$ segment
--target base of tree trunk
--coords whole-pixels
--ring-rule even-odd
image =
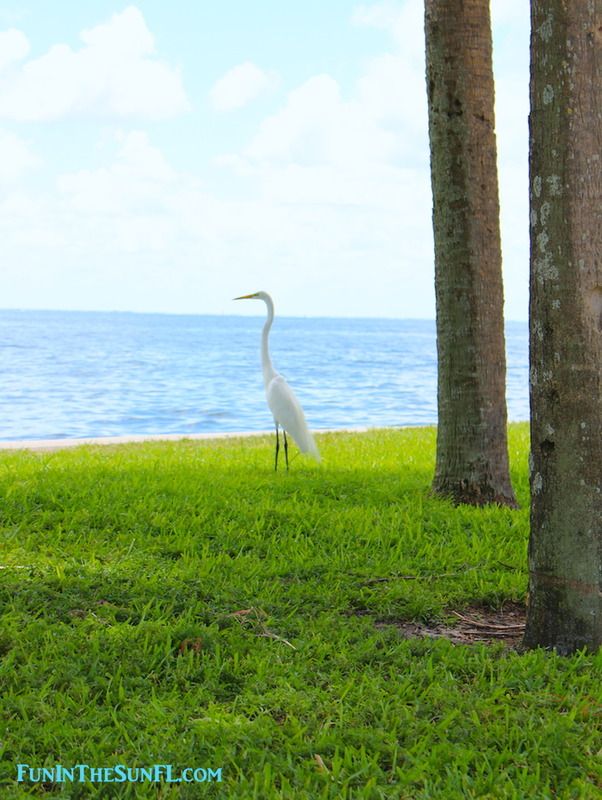
[[[435,496],[451,499],[457,505],[465,504],[476,506],[495,504],[515,509],[519,508],[511,487],[505,487],[493,486],[489,483],[470,482],[466,480],[454,481],[447,479],[445,480],[437,480],[433,483],[432,492]]]
[[[561,655],[570,655],[580,650],[595,652],[602,646],[602,630],[599,595],[595,587],[585,587],[591,590],[586,595],[584,603],[582,597],[571,603],[571,586],[559,588],[543,585],[532,576],[531,581],[526,627],[523,642],[524,646],[529,649],[540,647],[554,651]]]

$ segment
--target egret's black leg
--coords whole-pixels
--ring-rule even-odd
[[[284,438],[284,446],[285,456],[286,470],[288,471],[289,467],[288,454],[288,444],[287,439],[286,432],[283,428]]]
[[[278,456],[280,444],[279,443],[279,436],[278,423],[276,423],[276,439],[275,460],[275,471],[277,471],[278,461]]]

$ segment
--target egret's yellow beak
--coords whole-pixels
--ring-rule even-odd
[[[252,293],[254,294],[250,294],[234,298],[232,299],[234,300],[247,299],[252,299],[257,297],[257,293]]]

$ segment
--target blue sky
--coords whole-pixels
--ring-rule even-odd
[[[350,0],[307,0],[302,4],[268,0],[242,0],[117,3],[110,0],[58,3],[0,1],[0,307],[152,311],[178,313],[257,313],[257,309],[232,307],[231,297],[262,288],[273,293],[279,313],[291,315],[434,317],[433,264],[421,0],[355,3]],[[527,169],[528,60],[528,3],[524,0],[494,0],[492,6],[506,307],[508,319],[526,319],[528,274]]]

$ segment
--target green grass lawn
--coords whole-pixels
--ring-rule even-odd
[[[513,481],[522,510],[458,508],[429,496],[436,433],[431,428],[320,435],[322,466],[296,457],[288,474],[272,472],[273,440],[263,437],[209,442],[154,443],[68,450],[47,454],[21,452],[0,454],[0,510],[4,556],[0,579],[2,609],[0,683],[2,711],[0,798],[27,796],[282,799],[367,798],[600,798],[601,654],[563,658],[541,651],[518,654],[499,645],[454,646],[446,640],[402,639],[395,620],[440,620],[476,601],[493,607],[525,599],[528,525],[527,425],[514,425],[509,432]],[[38,767],[77,764],[222,768],[223,783],[147,785],[16,784],[16,763]]]

